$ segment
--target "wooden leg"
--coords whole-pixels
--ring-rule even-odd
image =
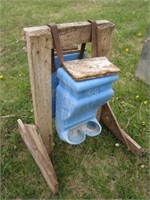
[[[118,123],[112,110],[109,104],[107,103],[101,107],[100,117],[97,116],[97,120],[99,118],[102,123],[104,124],[107,129],[111,131],[112,134],[125,144],[132,153],[136,155],[142,155],[143,152],[141,147],[124,131],[123,131]]]
[[[58,184],[56,175],[52,164],[45,147],[42,141],[41,135],[39,133],[36,126],[34,125],[30,125],[24,124],[19,118],[18,121],[18,125],[19,131],[26,145],[30,151],[34,159],[42,173],[45,179],[53,194],[56,194],[58,190]]]
[[[100,121],[102,109],[102,107],[99,107],[97,111],[97,113],[96,117],[98,121]]]

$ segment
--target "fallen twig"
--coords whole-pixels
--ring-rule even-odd
[[[15,117],[17,115],[13,114],[9,114],[11,115],[0,116],[1,119],[12,117]]]

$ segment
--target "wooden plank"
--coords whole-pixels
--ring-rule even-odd
[[[97,26],[97,43],[98,55],[96,56],[102,57],[100,56],[104,56],[108,58],[110,57],[111,50],[112,36],[113,31],[115,27],[115,25],[110,23],[104,23],[106,24],[101,24],[101,26]],[[99,107],[97,113],[97,119],[100,119],[101,115],[101,107]]]
[[[127,142],[128,140],[129,150],[131,150],[132,153],[136,155],[144,155],[146,153],[144,149],[134,140],[122,129],[121,130],[121,126],[120,129],[122,133],[126,139]]]
[[[77,44],[67,47],[63,48],[63,55],[73,53],[79,53],[80,51],[81,46],[80,48],[81,45],[75,45]],[[57,55],[56,49],[55,51],[55,55]]]
[[[26,37],[27,50],[29,66],[30,78],[32,94],[33,104],[35,123],[39,128],[40,130],[43,142],[49,154],[52,152],[53,145],[52,124],[51,97],[51,49],[48,48],[50,42],[47,38],[47,35],[42,35],[34,37],[29,37],[27,34]]]
[[[49,161],[50,161],[51,169],[51,171],[57,180],[56,176],[53,166],[50,160],[50,158],[43,143],[39,129],[34,125],[24,124],[25,127],[32,138],[36,143],[37,147],[38,145],[39,150],[44,158]]]
[[[78,22],[70,23],[58,24],[58,28],[59,32],[60,40],[62,47],[63,48],[77,44],[86,43],[91,41],[91,23],[87,22]],[[24,28],[24,33],[26,38],[27,35],[31,37],[36,36],[34,37],[39,37],[43,35],[47,36],[47,39],[49,43],[48,47],[49,49],[54,48],[54,45],[52,39],[51,39],[52,37],[50,29],[48,26],[38,26],[40,27],[36,27]],[[114,24],[106,20],[97,20],[96,22],[98,27],[102,27],[101,29],[108,27],[114,27]]]
[[[101,115],[102,107],[102,106],[98,108],[96,116],[96,119],[100,122]]]
[[[117,74],[120,72],[120,69],[118,68],[114,65],[105,57],[96,57],[92,58],[87,58],[80,60],[75,60],[63,62],[63,65],[66,70],[72,77],[74,79],[77,81],[79,81],[94,78],[100,77],[108,75]]]
[[[119,125],[111,108],[107,102],[104,106],[102,106],[101,116],[100,121],[104,124],[107,129],[111,131],[111,133],[126,145],[131,152],[136,155],[141,155],[142,153],[142,149],[128,134],[123,131]]]
[[[42,173],[45,179],[53,194],[56,194],[58,190],[58,184],[55,172],[52,164],[47,153],[44,145],[38,134],[35,126],[33,125],[24,125],[22,121],[19,118],[18,120],[18,125],[19,131],[26,145],[30,151],[34,159]]]
[[[105,24],[101,26],[98,26],[97,29],[97,38],[98,52],[98,56],[106,56],[108,59],[110,56],[111,51],[112,37],[112,33],[114,29],[114,26],[110,24]]]

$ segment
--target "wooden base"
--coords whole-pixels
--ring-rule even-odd
[[[56,175],[52,164],[48,154],[44,145],[42,141],[41,135],[40,135],[38,130],[36,126],[35,125],[31,125],[23,124],[23,123],[19,118],[18,120],[18,125],[19,131],[26,145],[30,151],[34,159],[42,173],[45,179],[53,194],[56,194],[58,190],[58,184]]]
[[[142,148],[124,131],[121,128],[115,117],[115,116],[109,104],[107,103],[100,108],[99,109],[97,115],[97,119],[104,124],[107,129],[111,131],[111,133],[127,146],[128,148],[133,154],[138,155],[142,155],[143,153]]]

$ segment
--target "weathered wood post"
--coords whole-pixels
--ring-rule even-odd
[[[52,152],[53,144],[52,123],[51,96],[51,58],[52,38],[49,36],[51,35],[50,31],[46,30],[44,33],[41,28],[37,28],[37,32],[34,28],[26,28],[28,29],[24,29],[25,33],[27,51],[29,67],[32,95],[35,123],[38,127],[41,133],[41,136],[44,144],[49,154]]]

